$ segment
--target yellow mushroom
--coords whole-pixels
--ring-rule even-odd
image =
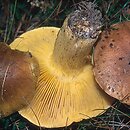
[[[26,108],[18,112],[21,114],[21,115],[36,125],[49,128],[56,127],[61,127],[70,125],[73,122],[77,122],[83,119],[87,119],[98,115],[107,109],[112,103],[112,99],[100,89],[94,79],[91,62],[89,59],[91,48],[97,39],[100,32],[99,28],[101,27],[101,13],[96,9],[94,4],[90,2],[90,5],[84,9],[80,9],[75,11],[68,16],[65,21],[61,29],[54,27],[43,27],[29,31],[25,33],[15,40],[10,46],[14,49],[31,52],[34,57],[38,60],[40,68],[40,75],[37,86],[36,93],[30,105]],[[89,8],[91,4],[91,11]]]

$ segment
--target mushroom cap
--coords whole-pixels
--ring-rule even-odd
[[[94,64],[95,62],[94,71],[95,78],[99,85],[106,93],[115,98],[126,104],[130,105],[130,22],[121,22],[123,23],[119,23],[112,26],[113,30],[112,28],[107,36],[105,30],[101,35],[100,39],[97,44],[94,51]]]
[[[23,108],[23,107],[28,105],[32,99],[34,95],[35,91],[38,73],[37,68],[38,68],[38,64],[35,58],[31,56],[31,54],[23,52],[21,52],[17,50],[11,50],[11,48],[5,44],[0,43],[0,117],[4,117]]]
[[[42,27],[25,33],[15,40],[11,45],[12,48],[16,48],[20,50],[25,51],[29,50],[32,54],[32,55],[36,57],[39,63],[40,69],[40,74],[36,91],[36,93],[30,105],[26,108],[18,112],[21,114],[21,115],[36,125],[40,125],[42,127],[46,127],[50,128],[55,127],[61,127],[70,125],[72,122],[76,122],[96,116],[105,111],[112,103],[112,99],[100,89],[96,83],[93,76],[92,67],[90,64],[85,66],[81,73],[77,74],[74,76],[67,75],[62,72],[60,68],[56,67],[54,62],[51,56],[53,52],[54,46],[59,30],[59,28],[51,27]]]

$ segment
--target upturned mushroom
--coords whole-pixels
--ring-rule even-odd
[[[106,93],[115,98],[126,104],[130,105],[130,22],[126,21],[128,22],[124,22],[113,25],[111,30],[110,31],[106,36],[106,34],[105,30],[101,35],[100,40],[99,40],[94,52],[94,62],[95,64],[94,69],[94,73],[96,80],[100,86]]]
[[[112,103],[112,99],[100,89],[94,79],[90,57],[91,48],[97,39],[100,33],[101,21],[102,17],[100,12],[94,3],[89,2],[81,7],[77,10],[70,14],[66,19],[61,29],[54,27],[43,27],[29,31],[25,33],[15,40],[10,46],[13,48],[24,51],[28,51],[38,60],[40,68],[40,75],[35,95],[30,105],[26,108],[18,112],[21,114],[21,115],[36,125],[49,128],[56,127],[61,127],[70,125],[71,123],[80,121],[83,119],[87,119],[98,115],[107,109]]]
[[[31,56],[31,54],[27,52],[21,52],[17,50],[11,50],[11,48],[5,44],[1,43],[0,44],[0,117],[4,117],[9,115],[21,109],[29,104],[33,97],[35,92],[38,73],[38,64],[35,58]]]

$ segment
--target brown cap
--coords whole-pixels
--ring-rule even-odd
[[[0,117],[4,117],[9,115],[10,114],[19,110],[25,106],[29,104],[33,97],[35,92],[36,85],[38,73],[38,64],[34,58],[35,57],[32,57],[30,53],[21,52],[17,50],[11,50],[10,47],[5,44],[0,43]]]
[[[94,62],[95,64],[94,69],[94,73],[96,80],[102,89],[108,94],[115,98],[116,98],[122,102],[127,104],[130,105],[130,22],[123,22],[121,23],[120,23],[113,25],[111,30],[107,35],[105,31],[104,31],[101,36],[97,45],[94,52]]]
[[[26,108],[18,112],[21,114],[21,115],[36,125],[40,125],[40,126],[49,128],[56,127],[61,127],[70,125],[71,123],[80,121],[83,119],[87,119],[98,115],[106,110],[110,106],[112,102],[111,97],[104,93],[97,84],[94,79],[92,69],[92,65],[89,63],[84,66],[83,70],[73,76],[68,74],[63,73],[62,69],[56,66],[53,60],[52,54],[54,49],[54,45],[60,28],[50,27],[42,27],[44,28],[39,28],[25,33],[14,41],[10,46],[17,49],[26,51],[29,50],[32,54],[32,55],[36,57],[39,63],[40,70],[40,74],[38,82],[38,86],[36,90],[36,93],[30,105]]]

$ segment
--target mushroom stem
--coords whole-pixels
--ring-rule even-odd
[[[92,46],[96,41],[100,33],[101,22],[101,18],[102,16],[99,10],[95,9],[95,4],[91,3],[90,2],[91,6],[86,5],[86,8],[80,9],[75,11],[68,16],[64,22],[64,23],[58,34],[54,48],[53,55],[54,62],[66,73],[74,71],[80,70],[90,61],[89,58]]]

